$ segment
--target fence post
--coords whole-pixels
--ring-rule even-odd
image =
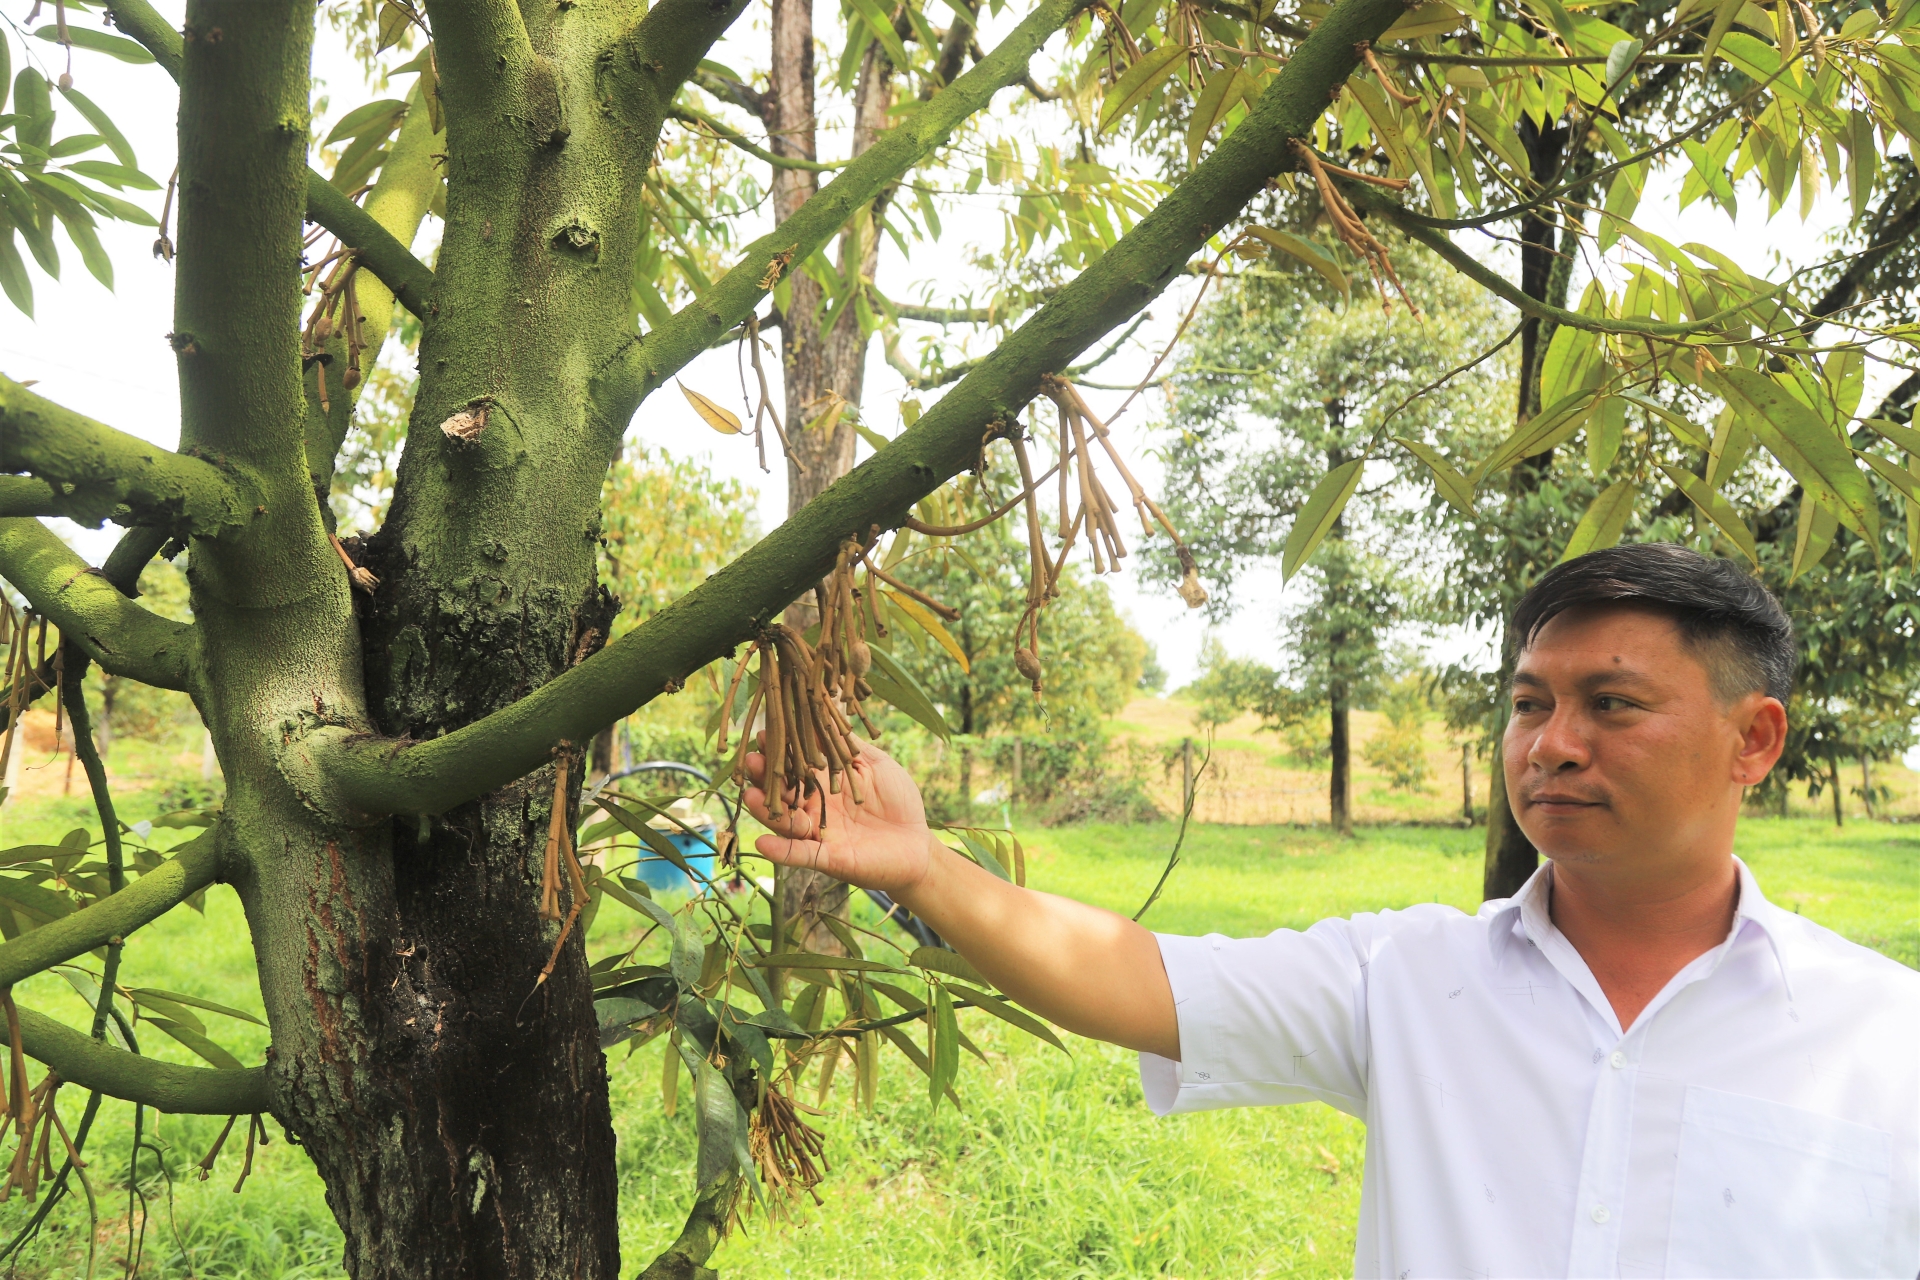
[[[1182,790],[1182,813],[1184,814],[1192,803],[1193,793],[1193,742],[1191,737],[1183,738],[1182,751],[1183,783]]]
[[[1472,824],[1474,816],[1472,802],[1472,788],[1470,766],[1470,744],[1464,740],[1461,744],[1461,768],[1463,815],[1468,824]]]

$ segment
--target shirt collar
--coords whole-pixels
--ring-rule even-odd
[[[1488,944],[1496,965],[1504,960],[1508,946],[1542,938],[1554,929],[1548,913],[1553,864],[1545,859],[1512,898],[1484,903],[1480,913],[1488,922]],[[1749,867],[1735,855],[1734,860],[1739,886],[1735,917],[1727,940],[1737,938],[1749,923],[1765,936],[1775,957],[1790,1002],[1792,998],[1790,955],[1797,935],[1791,920],[1797,917],[1766,899]]]

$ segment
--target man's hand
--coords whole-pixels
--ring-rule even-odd
[[[950,850],[929,829],[917,787],[902,767],[872,745],[860,742],[860,753],[839,794],[824,793],[826,775],[815,774],[807,795],[776,820],[767,812],[764,757],[754,752],[746,758],[752,784],[742,797],[747,810],[774,833],[756,839],[755,850],[776,863],[814,869],[855,885],[887,893],[930,925],[994,985],[1027,1007],[1071,1031],[1178,1059],[1180,1038],[1171,990],[1154,936],[1130,919],[1070,900],[1013,886]]]
[[[768,814],[764,756],[755,751],[747,756],[748,773],[753,782],[742,796],[747,810],[774,833],[757,838],[755,850],[776,863],[820,871],[840,880],[898,897],[920,885],[928,874],[932,841],[919,791],[904,769],[878,748],[855,739],[859,751],[850,778],[842,776],[839,794],[824,793],[824,774],[815,778],[821,789],[810,789],[802,803],[791,807],[778,820]],[[853,800],[856,786],[862,801]]]

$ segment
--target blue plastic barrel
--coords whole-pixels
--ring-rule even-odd
[[[647,850],[642,850],[642,860],[636,869],[638,879],[655,891],[703,893],[706,889],[705,882],[690,878],[670,862]],[[712,825],[694,828],[695,833],[679,830],[662,832],[690,866],[701,875],[710,878],[714,875],[715,855],[711,844],[717,832]]]

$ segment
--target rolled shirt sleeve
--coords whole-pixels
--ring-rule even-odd
[[[1140,1078],[1148,1105],[1159,1115],[1227,1107],[1321,1101],[1350,1114],[1365,1117],[1368,1070],[1366,958],[1372,916],[1323,920],[1305,931],[1281,930],[1257,939],[1156,935],[1174,996],[1182,1058],[1177,1062],[1147,1052],[1140,1055]]]

